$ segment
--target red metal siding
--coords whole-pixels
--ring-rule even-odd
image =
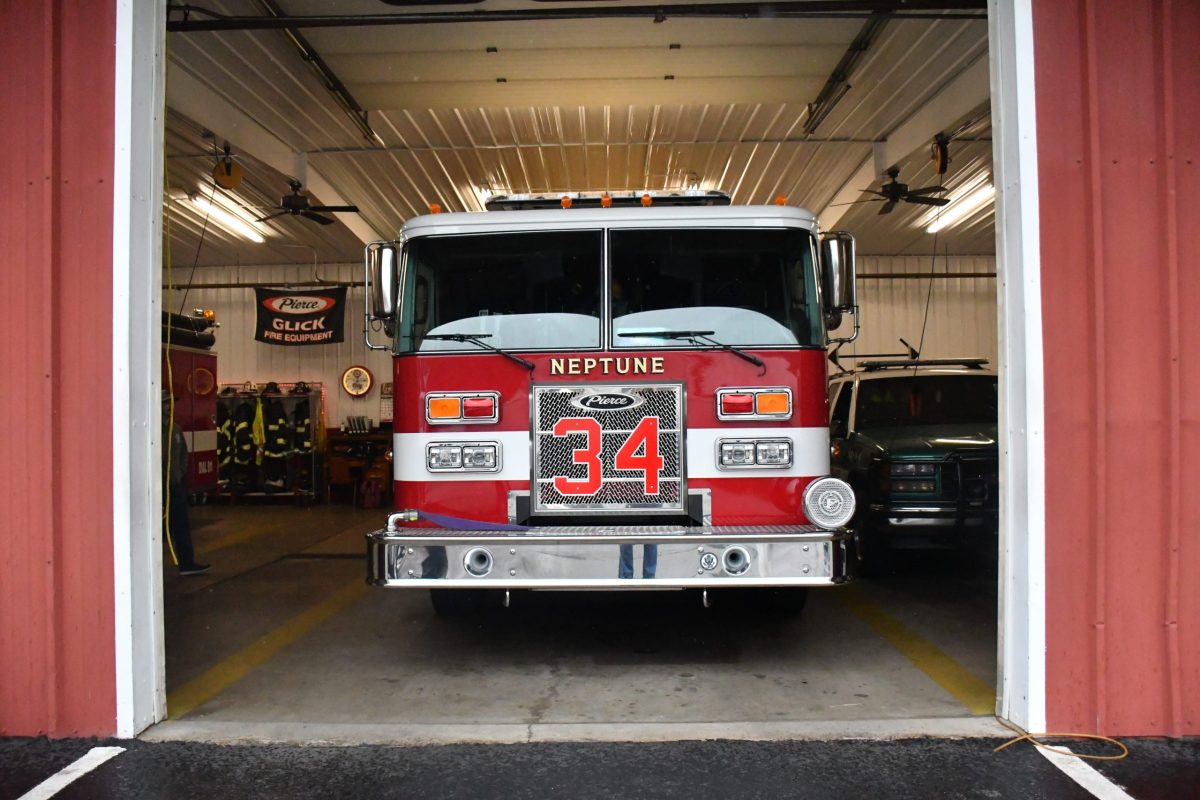
[[[1179,0],[1130,0],[1120,3],[1035,0],[1034,14],[1046,389],[1047,547],[1047,714],[1050,729],[1133,735],[1200,734],[1200,584],[1194,579],[1200,553],[1195,521],[1200,518],[1200,462],[1200,316],[1193,311],[1200,306],[1200,203],[1195,166],[1198,137],[1192,115],[1200,108],[1199,5]]]
[[[0,480],[4,493],[4,531],[0,538],[0,734],[98,735],[115,732],[111,378],[113,98],[115,16],[112,2],[80,2],[6,3],[0,30],[0,103],[10,124],[0,165],[0,240],[3,244],[3,312],[0,316],[0,361],[4,369],[0,411],[7,428],[0,452]]]

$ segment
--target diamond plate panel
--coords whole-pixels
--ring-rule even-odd
[[[532,512],[544,514],[679,513],[684,511],[686,492],[683,449],[683,387],[679,384],[575,385],[566,386],[538,386],[533,391],[534,442]],[[575,463],[575,452],[586,447],[586,436],[580,432],[556,437],[552,429],[563,418],[592,418],[600,424],[601,487],[594,495],[564,495],[554,487],[554,478],[558,476],[579,480],[588,478],[588,465]],[[615,464],[616,454],[643,420],[651,415],[659,418],[658,452],[663,460],[657,495],[645,491],[645,475],[639,471],[617,470]],[[588,396],[628,397],[629,408],[587,408],[583,404]]]

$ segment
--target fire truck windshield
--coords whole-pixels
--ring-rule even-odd
[[[686,229],[618,229],[610,232],[614,342],[615,347],[693,347],[706,345],[685,337],[654,337],[648,332],[687,330],[700,325],[711,339],[730,346],[824,345],[824,332],[817,292],[812,236],[799,229]]]
[[[564,230],[418,236],[405,244],[400,326],[395,340],[398,352],[479,349],[464,338],[485,339],[488,347],[509,351],[601,348],[604,308],[611,308],[612,340],[615,348],[692,348],[772,346],[823,346],[824,330],[817,288],[813,237],[808,231],[794,228],[688,228],[618,228],[608,231],[609,270],[603,262],[605,232],[598,230]],[[711,342],[663,334],[697,327],[697,320]]]
[[[401,327],[396,338],[399,352],[475,349],[461,337],[486,338],[489,345],[503,350],[599,348],[601,340],[602,233],[597,230],[576,230],[418,237],[405,244],[405,280]]]

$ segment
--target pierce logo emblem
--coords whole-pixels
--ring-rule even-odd
[[[597,411],[618,411],[636,408],[643,404],[643,399],[632,395],[614,392],[607,392],[603,393],[585,394],[572,400],[571,404],[584,410]]]
[[[314,296],[274,296],[264,300],[262,305],[277,313],[302,314],[313,314],[328,310],[336,304],[336,300],[330,297]]]

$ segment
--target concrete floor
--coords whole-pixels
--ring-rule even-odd
[[[814,592],[801,617],[762,620],[728,608],[703,609],[695,595],[682,593],[515,594],[512,608],[465,621],[435,617],[425,592],[365,588],[362,533],[381,524],[385,513],[332,506],[206,506],[193,508],[197,551],[214,569],[202,577],[165,576],[168,700],[173,720],[150,730],[147,738],[401,743],[469,741],[494,742],[568,740],[940,735],[1004,735],[990,714],[996,675],[996,585],[994,564],[966,564],[951,558],[908,558],[896,577]]]

